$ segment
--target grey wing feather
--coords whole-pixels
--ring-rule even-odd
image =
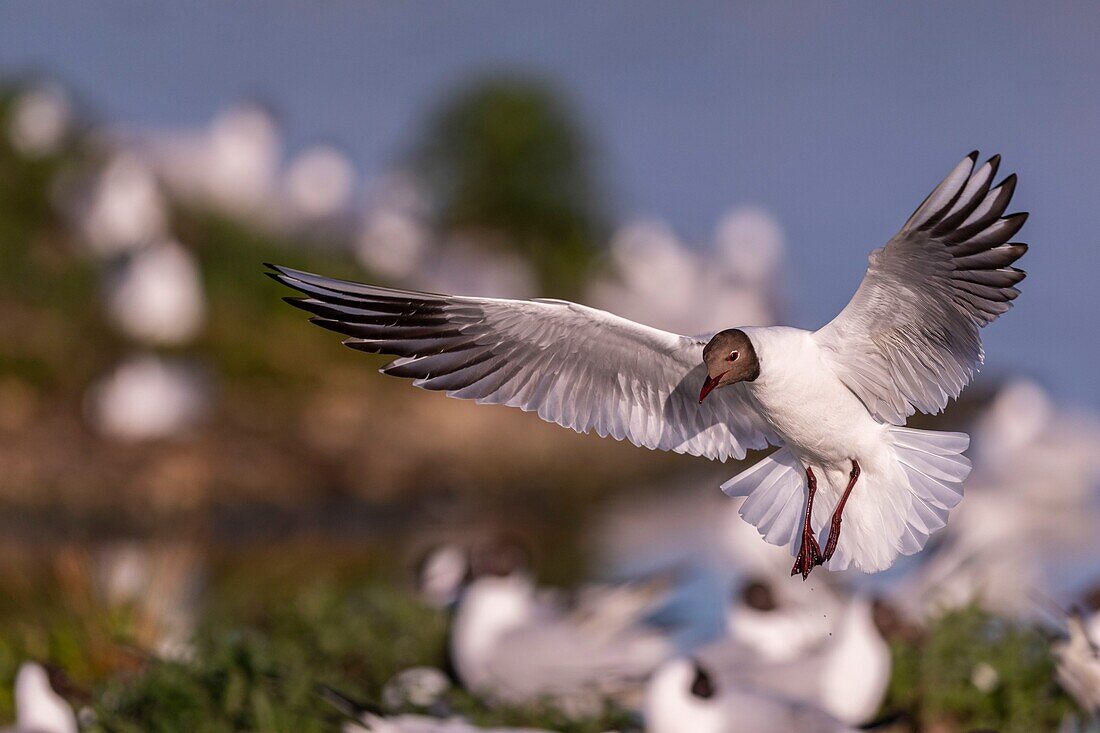
[[[977,151],[960,161],[886,245],[870,254],[870,266],[856,293],[842,313],[814,334],[838,375],[878,419],[900,425],[914,412],[937,413],[962,391],[985,358],[978,330],[1008,310],[1019,292],[1015,287],[1026,275],[1011,265],[1028,250],[1025,244],[1009,242],[1026,221],[1026,213],[1004,215],[1015,188],[1015,174],[991,188],[1000,159],[996,155],[975,171]]]
[[[606,634],[578,625],[568,616],[544,623],[525,626],[505,636],[496,647],[488,663],[495,693],[502,699],[517,701],[595,692],[605,695],[614,695],[639,686],[657,666],[671,656],[674,650],[669,640],[658,632],[637,626]]]
[[[738,385],[722,389],[700,406],[696,397],[705,377],[702,355],[703,341],[644,326],[603,311],[560,300],[513,300],[444,295],[379,287],[328,278],[273,265],[272,277],[307,296],[287,301],[315,315],[312,322],[347,336],[344,343],[354,349],[399,357],[381,370],[387,374],[413,379],[416,386],[479,402],[503,404],[537,412],[542,419],[582,432],[592,431],[640,446],[725,460],[778,441],[760,416],[751,397]]]

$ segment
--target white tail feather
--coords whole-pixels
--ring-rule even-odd
[[[922,549],[931,535],[946,525],[949,510],[958,504],[963,494],[962,482],[970,472],[970,461],[961,453],[970,445],[967,434],[926,431],[892,426],[887,429],[888,459],[880,465],[867,462],[845,510],[843,526],[835,555],[828,564],[831,570],[846,569],[850,564],[871,573],[891,566],[898,556],[913,554]],[[756,528],[768,543],[788,547],[796,556],[801,539],[802,520],[807,496],[804,468],[788,449],[781,449],[726,482],[721,488],[730,497],[746,497],[738,513]],[[818,478],[819,493],[815,502],[812,524],[821,544],[825,545],[832,512],[846,484],[848,466],[825,471]]]

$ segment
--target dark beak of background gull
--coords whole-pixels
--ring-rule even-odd
[[[725,372],[715,377],[708,376],[705,381],[700,392],[699,399],[699,403],[701,404],[707,396],[718,384],[720,380],[725,374]]]

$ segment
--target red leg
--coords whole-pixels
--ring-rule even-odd
[[[842,515],[847,501],[860,475],[861,470],[857,461],[852,458],[852,467],[849,482],[832,516],[830,533],[824,553],[824,558],[826,561],[832,558],[838,542],[842,519]]]
[[[804,581],[815,566],[823,563],[820,547],[813,533],[811,525],[814,498],[817,490],[816,478],[811,468],[807,467],[806,472],[808,487],[808,498],[803,527],[801,543],[799,552],[791,572],[791,576],[802,574]]]

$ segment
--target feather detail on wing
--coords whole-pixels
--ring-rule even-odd
[[[400,357],[382,369],[383,373],[413,379],[416,386],[479,402],[503,404],[537,412],[542,419],[582,432],[592,431],[640,446],[719,459],[742,458],[748,448],[765,448],[769,439],[777,441],[741,385],[728,386],[700,405],[697,396],[706,374],[702,359],[703,341],[654,329],[596,309],[560,300],[513,300],[444,295],[385,288],[333,279],[272,265],[272,277],[307,296],[287,301],[315,315],[311,322],[349,337],[343,343],[354,349]]]
[[[991,188],[1000,158],[996,155],[975,171],[976,151],[962,160],[925,200],[887,245],[871,253],[868,271],[851,301],[835,319],[814,334],[837,374],[878,419],[900,425],[915,411],[935,414],[960,393],[982,363],[984,355],[978,330],[1008,310],[1019,292],[1015,287],[1026,275],[1011,265],[1028,250],[1025,244],[1009,242],[1027,220],[1026,212],[1003,216],[1016,186],[1015,174]]]

